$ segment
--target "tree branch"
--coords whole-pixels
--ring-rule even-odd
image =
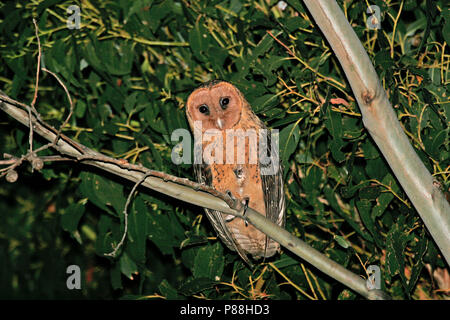
[[[161,172],[150,170],[141,166],[130,164],[126,161],[121,159],[113,159],[88,148],[61,134],[59,139],[53,146],[59,153],[76,161],[96,167],[126,179],[135,183],[135,187],[139,184],[148,188],[192,204],[234,215],[245,220],[295,254],[313,265],[322,271],[368,299],[390,299],[382,290],[369,290],[364,279],[346,269],[320,252],[312,248],[308,244],[292,235],[284,229],[273,223],[262,215],[251,208],[246,209],[244,217],[242,205],[239,201],[234,201],[227,196],[210,187],[193,182],[187,179],[172,176]],[[23,104],[17,103],[0,91],[0,110],[2,110],[18,121],[28,127],[30,120],[27,112],[14,105],[19,105],[24,108]],[[36,117],[32,115],[31,123],[33,124],[35,132],[50,142],[54,142],[58,134],[57,130],[47,125],[40,123]]]
[[[450,265],[450,206],[430,174],[412,147],[406,135],[402,129],[385,91],[382,86],[375,70],[363,46],[335,0],[303,0],[331,46],[342,66],[356,98],[362,114],[363,123],[386,159],[398,180],[419,214],[445,258]]]

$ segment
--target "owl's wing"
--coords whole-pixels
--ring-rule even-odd
[[[250,266],[252,265],[245,253],[235,240],[232,234],[229,230],[226,225],[222,214],[220,211],[204,208],[206,214],[208,218],[219,237],[226,245],[230,249],[237,252],[242,259]],[[194,164],[194,172],[198,182],[206,185],[211,186],[212,182],[211,172],[207,164]]]
[[[266,217],[267,218],[279,226],[284,227],[286,218],[285,213],[285,198],[284,194],[283,171],[277,145],[272,149],[271,133],[268,129],[266,142],[267,144],[267,157],[270,157],[271,161],[267,164],[260,162],[261,179],[264,197]],[[266,236],[265,250],[266,250],[270,239]],[[264,171],[272,174],[263,174]]]

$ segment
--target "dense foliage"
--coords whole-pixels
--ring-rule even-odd
[[[364,277],[367,265],[381,266],[382,288],[397,299],[448,298],[448,269],[430,235],[363,125],[354,97],[337,60],[300,0],[280,1],[215,0],[209,1],[166,0],[76,1],[0,1],[0,88],[13,98],[30,104],[34,94],[38,47],[32,17],[38,21],[43,66],[57,74],[67,87],[75,104],[75,113],[62,133],[85,145],[108,155],[193,180],[191,165],[173,165],[170,155],[175,143],[169,137],[176,128],[188,128],[183,107],[188,94],[202,82],[218,78],[230,81],[242,91],[260,118],[270,127],[280,130],[280,147],[286,184],[287,210],[287,229],[347,268]],[[191,297],[214,299],[356,299],[357,295],[285,250],[273,259],[258,262],[251,270],[218,240],[202,209],[157,193],[140,190],[129,208],[129,227],[126,242],[117,258],[104,257],[120,239],[123,231],[123,209],[132,184],[79,164],[54,162],[33,173],[29,164],[21,165],[17,183],[0,182],[0,298],[152,298],[183,299]],[[450,16],[446,1],[370,1],[381,9],[381,29],[368,29],[367,1],[338,1],[373,62],[405,131],[419,156],[444,191],[450,188],[448,130],[450,118],[448,83]],[[64,90],[51,75],[41,72],[36,108],[45,120],[57,128],[67,116],[69,104]],[[28,129],[0,112],[0,152],[20,156],[28,150]],[[66,267],[79,264],[83,275],[82,290],[68,290],[66,286]],[[81,9],[80,29],[69,29],[67,7],[75,3]],[[43,144],[43,140],[36,138],[35,148]]]

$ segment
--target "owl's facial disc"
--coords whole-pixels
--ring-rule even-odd
[[[187,111],[190,121],[202,121],[202,130],[215,129],[223,130],[232,128],[234,126],[238,123],[241,116],[242,106],[242,99],[237,89],[232,84],[225,82],[219,82],[209,87],[203,87],[196,90],[189,96],[187,103]]]

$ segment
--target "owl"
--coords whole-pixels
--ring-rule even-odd
[[[284,187],[281,166],[275,167],[279,170],[266,171],[268,165],[274,166],[273,159],[279,159],[278,146],[274,147],[271,142],[271,135],[264,124],[254,113],[242,94],[235,86],[228,82],[219,80],[213,80],[202,85],[191,93],[186,104],[186,113],[191,129],[194,133],[195,147],[194,157],[200,152],[201,161],[194,161],[194,172],[198,182],[209,186],[254,209],[275,223],[283,227],[285,223],[285,208]],[[232,215],[205,208],[206,214],[219,237],[229,249],[238,253],[250,266],[251,264],[247,256],[249,254],[255,259],[270,257],[280,250],[280,245],[243,220]],[[266,132],[266,136],[261,136],[258,132]],[[266,158],[264,162],[259,158]],[[272,159],[270,164],[267,159]]]

